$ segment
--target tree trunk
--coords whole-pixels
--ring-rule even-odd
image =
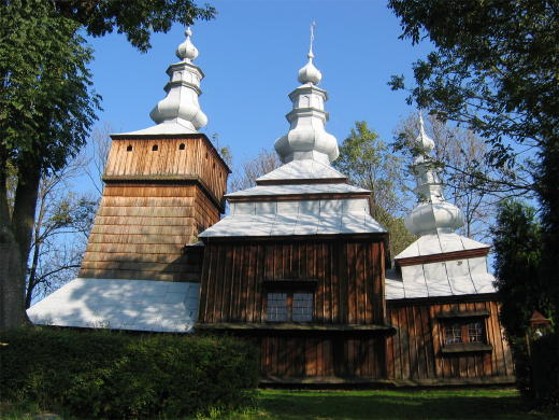
[[[22,159],[23,163],[18,166],[18,182],[16,190],[12,220],[13,229],[22,260],[22,270],[25,274],[27,270],[27,264],[31,247],[38,195],[39,186],[41,175],[41,168],[39,163],[34,160],[31,156]]]
[[[25,278],[22,269],[22,265],[21,256],[13,232],[13,226],[11,225],[7,195],[7,177],[6,157],[3,153],[0,157],[0,331],[15,328],[24,325],[27,321],[24,305],[24,300]]]

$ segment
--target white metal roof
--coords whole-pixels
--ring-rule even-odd
[[[477,257],[468,259],[439,262],[402,267],[401,277],[395,270],[387,270],[386,274],[385,289],[386,299],[390,300],[410,298],[420,298],[471,295],[497,292],[494,285],[495,277],[487,271],[486,257]]]
[[[337,183],[331,184],[295,184],[273,185],[260,185],[244,190],[225,195],[228,198],[248,197],[269,196],[279,196],[299,195],[322,194],[340,194],[363,193],[368,193],[369,191],[365,189],[347,184]]]
[[[474,240],[454,233],[435,233],[422,236],[410,245],[403,251],[395,257],[396,262],[399,259],[447,253],[461,251],[465,251],[479,249],[488,249],[490,246]]]
[[[170,332],[191,332],[198,315],[199,297],[199,284],[143,280],[125,280],[76,278],[27,310],[30,320],[35,324],[85,328],[100,328],[139,331]]]
[[[333,180],[337,179],[341,182],[347,180],[347,177],[332,167],[316,160],[312,159],[303,159],[301,160],[294,160],[260,177],[256,180],[257,184],[263,181],[269,182],[271,181],[296,180],[317,180],[328,179]]]
[[[191,125],[182,123],[180,120],[175,119],[175,120],[165,122],[143,129],[135,131],[123,133],[118,133],[118,135],[139,135],[137,136],[146,135],[174,135],[191,134],[199,132],[194,129]]]

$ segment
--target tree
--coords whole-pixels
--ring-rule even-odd
[[[411,90],[410,101],[415,100],[421,108],[430,109],[441,117],[465,124],[490,144],[488,159],[497,167],[517,168],[518,163],[531,170],[534,182],[525,187],[535,192],[541,206],[542,240],[542,253],[541,268],[548,292],[559,308],[559,176],[559,5],[556,0],[473,0],[465,2],[458,0],[389,0],[389,5],[400,19],[403,31],[401,37],[410,39],[415,44],[427,36],[436,49],[414,65],[415,87]],[[404,79],[400,76],[392,79],[392,88],[404,88]],[[555,326],[559,326],[559,314],[555,312]],[[556,384],[559,390],[559,375]]]
[[[508,337],[514,356],[519,387],[524,394],[529,395],[533,386],[530,371],[530,365],[528,343],[526,338],[530,333],[530,320],[532,312],[536,310],[551,318],[554,309],[546,288],[546,283],[540,273],[539,269],[541,262],[541,226],[536,217],[536,211],[531,207],[518,201],[510,200],[505,200],[498,207],[496,226],[493,228],[495,257],[494,264],[497,281],[496,285],[502,300],[500,318]]]
[[[372,216],[390,232],[390,251],[393,256],[405,249],[415,238],[405,227],[401,215],[411,207],[404,204],[409,201],[405,194],[407,189],[404,183],[403,168],[401,158],[395,155],[376,133],[369,129],[366,122],[361,121],[355,123],[355,127],[351,129],[349,136],[344,140],[340,148],[340,154],[337,160],[333,162],[333,166],[348,177],[351,183],[371,191],[371,208]]]
[[[72,182],[83,173],[89,159],[84,159],[81,155],[56,173],[42,177],[39,188],[36,220],[35,219],[26,280],[25,307],[29,308],[34,298],[43,296],[55,290],[68,281],[74,278],[80,266],[94,218],[98,203],[98,197],[87,193],[77,193],[73,191]]]
[[[494,220],[497,204],[506,194],[504,186],[494,181],[500,174],[486,162],[487,144],[470,130],[454,127],[439,120],[436,115],[429,115],[425,122],[425,130],[434,141],[435,145],[433,159],[444,183],[445,198],[460,208],[464,215],[465,222],[461,230],[462,235],[482,241],[487,241],[491,237],[490,228]],[[401,122],[397,130],[397,138],[395,148],[402,151],[412,159],[415,146],[415,139],[419,134],[418,119],[416,115],[412,115]]]
[[[229,191],[233,192],[250,188],[256,186],[256,179],[272,171],[280,166],[281,162],[276,152],[262,149],[256,157],[243,163],[240,170],[235,170],[229,181]]]
[[[47,2],[40,0],[2,0],[0,12],[0,289],[0,330],[20,326],[26,319],[23,303],[24,281],[36,213],[39,184],[42,176],[56,173],[84,146],[101,99],[91,90],[91,77],[88,66],[93,54],[80,35],[81,27],[94,36],[101,36],[114,30],[125,33],[131,43],[143,51],[149,48],[149,39],[152,32],[167,31],[175,21],[190,25],[195,18],[211,18],[215,12],[213,8],[198,9],[189,0],[141,0],[133,2],[121,0],[55,0]],[[13,208],[10,212],[7,182],[9,167],[13,167],[17,178]]]

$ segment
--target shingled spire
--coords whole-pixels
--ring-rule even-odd
[[[302,84],[288,95],[293,104],[293,109],[286,116],[290,126],[288,133],[280,138],[275,143],[275,148],[284,164],[296,160],[310,159],[329,164],[338,157],[339,152],[336,138],[325,130],[325,124],[328,119],[328,114],[324,109],[324,104],[328,98],[327,92],[317,86],[322,78],[322,74],[315,66],[313,62],[314,56],[313,50],[314,32],[314,22],[311,26],[310,46],[308,56],[308,63],[298,71],[298,80]]]

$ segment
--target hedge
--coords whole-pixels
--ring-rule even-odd
[[[28,401],[35,402],[44,410],[63,412],[71,416],[93,418],[184,417],[217,410],[237,410],[251,405],[254,400],[258,378],[257,358],[254,349],[250,344],[226,337],[155,335],[134,335],[104,331],[79,331],[44,328],[26,328],[0,334],[0,393],[3,401],[19,402]]]

